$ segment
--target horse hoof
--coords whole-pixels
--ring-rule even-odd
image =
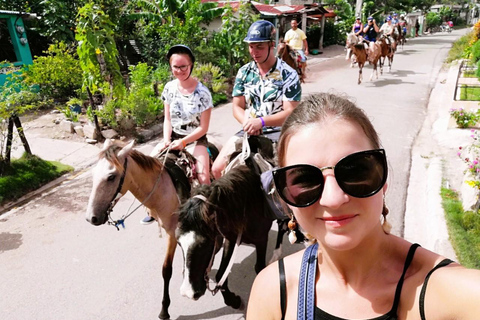
[[[158,318],[163,320],[164,319],[170,319],[170,316],[168,312],[165,312],[162,310],[158,317]]]
[[[244,311],[246,308],[246,306],[242,298],[241,300],[240,298],[241,302],[241,303],[238,309],[240,311]]]
[[[234,309],[239,309],[243,310],[242,307],[244,308],[245,306],[242,300],[239,296],[235,295],[227,304],[228,305]]]

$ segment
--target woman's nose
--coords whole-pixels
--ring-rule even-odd
[[[320,205],[326,207],[335,208],[339,208],[343,204],[348,202],[349,198],[347,194],[341,189],[333,173],[324,174],[324,186],[321,198],[320,199]]]

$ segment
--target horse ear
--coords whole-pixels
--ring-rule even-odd
[[[120,150],[118,154],[118,158],[126,158],[132,149],[135,141],[136,140],[132,140],[132,141]]]
[[[111,139],[106,139],[103,145],[102,151],[105,150],[107,150],[113,143]]]

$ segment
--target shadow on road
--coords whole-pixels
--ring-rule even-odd
[[[407,82],[403,81],[400,79],[381,79],[377,80],[370,82],[374,87],[383,87],[391,85],[408,84],[416,84],[413,82]]]

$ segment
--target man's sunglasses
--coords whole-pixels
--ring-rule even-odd
[[[343,158],[334,166],[329,166],[321,168],[312,165],[304,164],[298,164],[277,169],[273,171],[273,176],[276,189],[282,199],[290,205],[297,207],[308,207],[320,199],[322,194],[325,182],[323,171],[327,169],[333,169],[336,181],[342,190],[347,194],[353,197],[360,198],[364,198],[372,196],[382,189],[387,179],[388,168],[384,149],[377,149],[353,153]]]

